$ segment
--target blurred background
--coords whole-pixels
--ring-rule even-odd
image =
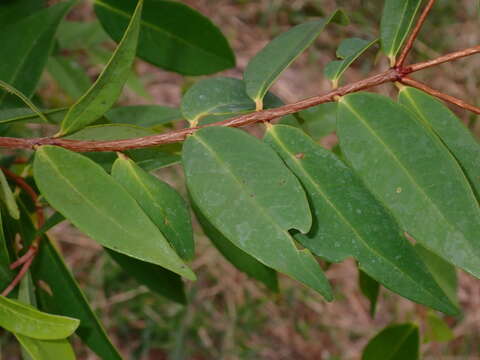
[[[178,305],[152,293],[129,277],[102,251],[101,247],[67,224],[60,224],[49,233],[59,244],[68,263],[114,341],[127,359],[156,360],[258,359],[273,360],[291,359],[310,360],[358,359],[364,346],[370,338],[388,324],[409,321],[418,322],[426,342],[421,348],[425,359],[480,359],[480,287],[478,281],[463,273],[459,273],[458,297],[465,314],[458,318],[447,318],[412,303],[382,288],[375,317],[370,317],[370,304],[359,290],[357,269],[353,261],[332,265],[326,270],[336,295],[335,302],[327,303],[318,295],[284,276],[280,277],[281,294],[272,294],[261,284],[249,279],[226,262],[195,224],[197,254],[192,266],[200,279],[187,285],[188,306]],[[287,70],[272,89],[286,103],[329,91],[330,84],[323,74],[324,65],[335,58],[335,51],[342,39],[348,37],[377,38],[383,0],[189,0],[184,2],[207,16],[220,27],[229,40],[237,56],[237,67],[221,74],[240,78],[248,60],[275,36],[295,25],[329,13],[338,8],[343,8],[351,18],[352,24],[346,27],[329,26],[310,49]],[[69,35],[68,26],[63,29],[60,56],[82,70],[74,75],[62,74],[55,59],[50,61],[42,81],[37,102],[48,108],[66,106],[72,103],[81,91],[78,84],[89,83],[97,77],[115,45],[98,27],[91,34],[91,44],[74,33]],[[419,37],[409,61],[422,61],[453,51],[480,44],[478,0],[438,0]],[[121,104],[157,104],[178,107],[183,92],[197,80],[164,71],[138,60],[122,97]],[[445,92],[477,105],[480,74],[480,57],[472,57],[414,74],[415,78]],[[357,61],[344,77],[344,83],[361,79],[368,74],[386,69],[388,65],[375,46]],[[68,17],[69,21],[94,22],[95,18],[90,1],[82,1]],[[180,165],[158,171],[158,175],[185,194]],[[480,126],[472,114],[452,108],[475,133],[480,133]],[[1,334],[2,354],[17,354],[8,335]],[[77,352],[80,359],[97,359],[94,355],[77,343]],[[393,96],[397,93],[393,85],[385,85],[374,90]],[[320,139],[323,146],[332,147],[336,142],[335,134]],[[69,76],[77,77],[73,83]]]

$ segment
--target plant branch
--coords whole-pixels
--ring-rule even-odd
[[[417,37],[430,12],[436,1],[437,0],[430,0],[422,12],[417,22],[406,43],[405,47],[404,47],[400,56],[396,62],[395,67],[402,68],[405,62],[407,57],[410,52]]]
[[[404,77],[399,81],[403,84],[416,88],[436,97],[440,99],[455,105],[480,115],[480,108],[470,104],[460,99],[441,92],[430,87],[423,83],[408,77]]]
[[[39,146],[46,145],[60,146],[76,152],[103,151],[122,151],[133,149],[150,147],[183,141],[187,136],[204,127],[214,126],[240,127],[260,122],[265,122],[315,106],[323,103],[335,101],[336,98],[383,84],[402,80],[409,74],[447,62],[480,53],[480,46],[474,47],[451,53],[432,60],[415,64],[402,68],[394,68],[333,90],[325,94],[305,99],[298,102],[271,109],[259,111],[235,117],[219,122],[202,126],[171,131],[165,133],[131,139],[107,141],[93,141],[73,140],[58,138],[36,138],[26,139],[20,138],[0,137],[0,147],[15,149],[34,149]],[[461,105],[464,109],[470,109]]]

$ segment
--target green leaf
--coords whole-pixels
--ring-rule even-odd
[[[360,289],[363,295],[369,300],[370,304],[370,315],[372,318],[375,316],[376,308],[380,290],[380,284],[363,271],[359,269],[359,274],[358,281]]]
[[[141,105],[137,106],[124,106],[111,109],[104,115],[111,123],[130,124],[145,127],[153,127],[168,124],[178,120],[182,119],[182,115],[179,109],[164,106],[152,105]]]
[[[256,109],[259,110],[263,108],[263,99],[268,90],[285,69],[308,47],[311,45],[328,23],[332,21],[340,22],[344,24],[348,22],[344,13],[340,11],[336,11],[329,18],[313,21],[298,25],[286,32],[278,36],[265,46],[248,64],[244,74],[244,78],[246,85],[246,91],[248,95],[256,104]]]
[[[138,56],[144,60],[162,68],[186,75],[205,75],[217,72],[235,66],[235,57],[227,41],[218,28],[206,17],[180,2],[151,0],[146,0],[142,20],[138,51]],[[95,11],[102,25],[108,33],[115,41],[119,40],[133,11],[134,3],[129,0],[95,0]]]
[[[91,85],[90,79],[78,62],[64,56],[56,55],[58,56],[52,56],[48,59],[47,66],[47,70],[56,81],[60,87],[64,90],[67,95],[74,99],[80,98],[89,88]]]
[[[385,3],[382,15],[380,30],[381,36],[380,34],[381,47],[383,51],[390,59],[392,66],[395,62],[395,57],[400,50],[410,31],[413,25],[415,17],[423,0],[386,0]]]
[[[30,15],[42,9],[45,5],[41,1],[35,0],[17,0],[13,1],[3,1],[0,5],[0,28],[10,24],[18,21],[25,17]]]
[[[437,137],[418,120],[410,111],[386,97],[367,93],[358,93],[345,96],[340,101],[337,127],[343,153],[369,188],[393,213],[405,231],[427,248],[451,263],[462,268],[475,276],[480,277],[480,211],[478,203],[463,172],[454,158]]]
[[[0,125],[5,124],[26,121],[24,122],[40,123],[44,123],[44,120],[40,118],[38,114],[30,109],[26,108],[15,108],[13,109],[0,110]],[[59,108],[61,109],[42,110],[43,115],[46,117],[49,123],[58,124],[62,121],[66,114],[69,108]]]
[[[138,259],[160,265],[190,279],[195,279],[195,275],[181,260],[169,245],[165,238],[131,196],[97,164],[85,157],[62,148],[51,146],[44,146],[36,151],[34,163],[34,178],[41,192],[52,206],[61,213],[83,232],[104,246]]]
[[[4,90],[8,93],[15,95],[18,98],[26,105],[44,122],[48,123],[48,120],[32,101],[26,96],[17,89],[10,85],[0,80],[0,88]]]
[[[210,115],[219,116],[225,115],[230,116],[255,110],[255,104],[247,95],[245,86],[245,82],[239,79],[224,77],[204,79],[196,83],[190,88],[182,99],[181,106],[181,110],[183,115],[193,126],[197,126],[200,119]],[[265,108],[281,106],[282,104],[277,97],[268,92],[265,98]]]
[[[141,284],[145,285],[152,291],[173,301],[183,304],[187,302],[182,279],[176,274],[159,266],[138,260],[111,250],[106,249],[108,253],[112,258],[125,272],[125,273],[134,278]]]
[[[201,212],[192,200],[192,206],[194,210],[196,217],[200,224],[206,236],[211,240],[213,244],[224,257],[234,266],[239,270],[245,273],[252,278],[264,283],[268,289],[274,292],[278,292],[279,290],[277,275],[275,271],[260,262],[236,246],[213,226]]]
[[[9,331],[37,339],[44,340],[52,340],[65,338],[71,335],[77,328],[80,322],[76,319],[44,313],[15,300],[0,296],[0,326]]]
[[[0,79],[14,87],[24,94],[29,98],[33,95],[54,42],[54,37],[58,24],[72,6],[73,1],[59,3],[55,5],[35,13],[7,26],[3,27],[0,32],[0,43],[2,47],[2,60],[0,64]],[[13,99],[4,92],[0,92],[0,107],[6,108],[8,104],[18,104],[18,100]]]
[[[426,329],[424,337],[424,343],[433,342],[431,341],[440,342],[447,342],[452,341],[455,337],[453,332],[444,320],[432,312],[428,312],[426,320]]]
[[[19,211],[17,203],[15,197],[3,172],[0,169],[0,199],[5,205],[10,216],[14,219],[18,220],[20,215],[19,216]]]
[[[90,21],[86,22],[78,21],[63,21],[59,26],[59,30],[57,34],[58,48],[72,50],[87,50],[96,45],[108,41],[109,38],[98,21]]]
[[[186,260],[191,260],[194,255],[194,246],[193,233],[189,210],[185,201],[176,191],[175,189],[159,179],[143,170],[131,160],[127,158],[123,155],[119,155],[112,168],[112,176],[137,202],[143,210],[162,233],[180,257]]]
[[[32,360],[50,360],[54,359],[71,360],[75,360],[76,358],[72,347],[68,340],[64,339],[54,340],[40,340],[31,338],[20,334],[14,333],[15,336],[25,351]]]
[[[435,98],[419,90],[409,87],[402,87],[399,98],[399,102],[410,109],[429,127],[438,135],[453,155],[457,160],[464,171],[480,201],[480,145],[475,137],[447,107]]]
[[[403,235],[394,219],[365,187],[350,169],[332,153],[324,149],[299,130],[292,127],[278,125],[269,127],[265,139],[277,152],[289,168],[300,180],[307,192],[314,217],[314,225],[308,235],[296,234],[295,238],[315,254],[324,258],[331,262],[339,262],[350,256],[358,260],[360,269],[389,289],[412,300],[450,314],[456,314],[458,311],[434,280],[408,241]]]
[[[407,324],[392,325],[384,329],[379,333],[368,343],[363,352],[362,360],[407,360],[416,360],[420,359],[419,351],[420,341],[419,331],[416,325],[407,323]]]
[[[287,169],[272,149],[255,138],[238,129],[222,127],[207,127],[196,132],[185,141],[183,151],[183,162],[189,191],[194,202],[210,223],[228,239],[241,249],[267,266],[284,273],[298,280],[322,294],[326,299],[331,300],[332,296],[329,284],[315,259],[307,249],[299,250],[286,230],[294,228],[306,233],[311,228],[311,216],[306,196],[299,182]]]
[[[343,74],[350,66],[353,62],[378,41],[377,39],[370,41],[358,38],[349,38],[342,41],[337,51],[336,55],[340,60],[333,61],[327,64],[324,70],[325,76],[332,81],[334,88],[338,87],[339,80]]]
[[[455,267],[450,264],[417,242],[415,245],[415,249],[425,264],[436,281],[453,304],[458,308],[457,286],[458,284],[456,271]]]
[[[60,133],[56,136],[63,136],[81,129],[90,124],[102,116],[108,111],[117,100],[121,93],[122,89],[130,74],[135,57],[139,34],[143,0],[139,0],[131,20],[123,36],[116,49],[105,68],[95,82],[90,88],[70,109],[62,123]]]
[[[0,206],[0,288],[3,289],[7,287],[10,283],[13,278],[13,273],[10,267],[11,261],[6,239],[4,231],[2,215],[1,211],[2,209]]]

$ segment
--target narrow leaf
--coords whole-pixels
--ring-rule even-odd
[[[19,214],[19,209],[15,197],[3,172],[0,169],[0,198],[5,205],[10,216],[18,221],[20,215]]]
[[[370,276],[398,294],[446,313],[453,314],[458,312],[437,284],[408,241],[404,236],[393,218],[363,185],[350,168],[299,130],[292,127],[278,125],[269,127],[265,139],[277,152],[292,171],[301,181],[309,196],[314,216],[314,225],[308,235],[296,234],[295,238],[315,254],[325,258],[331,262],[339,262],[350,256],[354,257],[359,263],[359,267]]]
[[[13,278],[13,273],[10,267],[11,261],[4,230],[2,215],[1,211],[4,210],[0,207],[0,288],[3,289],[7,287],[10,282]]]
[[[380,291],[380,284],[363,271],[359,270],[359,274],[358,281],[360,289],[363,295],[369,300],[370,304],[370,316],[373,318],[375,315],[377,303]]]
[[[180,257],[187,260],[191,260],[194,255],[194,246],[193,233],[189,210],[185,201],[176,191],[175,189],[159,179],[143,170],[131,160],[121,154],[112,167],[112,176],[138,203],[143,210],[160,230]]]
[[[0,124],[5,124],[25,121],[26,122],[39,123],[44,123],[44,119],[39,116],[38,112],[34,112],[30,109],[24,108],[16,108],[12,109],[0,110]],[[46,110],[41,110],[42,114],[46,117],[49,123],[59,124],[65,116],[68,110],[67,108],[62,108],[58,109]]]
[[[420,341],[419,331],[417,326],[413,324],[401,324],[390,326],[384,329],[379,333],[368,343],[363,352],[362,360],[407,360],[416,360],[420,359],[419,351]]]
[[[468,130],[448,107],[443,104],[435,98],[419,90],[409,87],[402,87],[399,98],[399,102],[410,109],[429,127],[439,136],[459,163],[470,182],[478,199],[480,200],[480,145],[474,135]]]
[[[130,74],[132,65],[134,60],[138,41],[143,0],[139,0],[131,20],[120,42],[105,68],[95,82],[90,88],[70,109],[61,125],[61,129],[57,136],[63,136],[76,131],[92,123],[103,115],[117,100],[121,93],[122,89]]]
[[[50,146],[45,146],[37,150],[34,162],[34,177],[38,187],[49,203],[86,234],[108,248],[142,260],[160,265],[190,279],[195,279],[194,274],[181,260],[169,245],[165,238],[131,196],[98,165],[85,157],[62,148]]]
[[[54,36],[58,25],[67,12],[73,4],[73,1],[62,2],[32,14],[16,22],[1,28],[0,34],[0,43],[2,47],[2,60],[0,63],[0,79],[14,87],[28,97],[33,95],[54,42]],[[5,108],[7,104],[18,104],[17,100],[7,96],[7,92],[0,92],[0,106]]]
[[[224,257],[234,266],[239,270],[245,273],[252,278],[264,283],[267,288],[274,292],[278,292],[279,290],[277,276],[275,271],[258,261],[235,245],[214,227],[200,211],[198,207],[192,201],[192,204],[196,217],[200,223],[205,235],[211,240],[213,244]]]
[[[44,313],[15,300],[0,296],[0,326],[9,331],[37,339],[52,340],[65,338],[71,335],[77,328],[80,322],[76,319]]]
[[[26,105],[44,122],[48,122],[47,118],[42,113],[30,99],[17,89],[14,87],[0,80],[0,88],[1,88],[8,93],[15,95],[18,98]]]
[[[329,22],[333,21],[340,22],[344,24],[348,22],[344,13],[340,11],[336,11],[329,18],[308,22],[294,27],[288,31],[278,36],[265,46],[248,64],[244,74],[244,78],[246,85],[246,91],[248,95],[256,104],[257,111],[263,108],[263,99],[268,90],[285,69],[308,47],[309,47]]]
[[[50,360],[54,359],[71,360],[75,360],[76,358],[71,345],[68,340],[64,339],[54,340],[40,340],[31,338],[20,334],[14,333],[15,336],[25,351],[32,360]]]
[[[141,284],[145,285],[152,291],[173,301],[183,304],[187,302],[183,284],[181,277],[174,273],[159,266],[138,260],[114,251],[106,249],[111,258],[125,271],[125,273],[134,278]]]
[[[343,97],[339,105],[338,124],[338,132],[343,153],[372,192],[392,211],[404,230],[420,243],[444,259],[480,278],[480,211],[478,203],[463,172],[454,158],[437,137],[418,120],[410,111],[386,97],[367,93],[358,93]]]
[[[162,68],[186,75],[207,75],[235,66],[235,57],[227,41],[218,28],[206,17],[186,5],[179,2],[169,1],[147,0],[145,4],[145,10],[142,16],[141,30],[139,39],[138,56],[144,60]],[[129,0],[95,0],[95,12],[105,30],[115,41],[119,41],[133,11],[134,3]]]
[[[390,59],[392,66],[395,62],[395,57],[400,50],[412,27],[417,13],[422,2],[422,0],[386,0],[385,3],[382,15],[380,30],[381,35],[380,37],[382,50]]]
[[[211,224],[238,247],[267,266],[291,276],[317,291],[330,300],[332,296],[329,284],[315,259],[307,249],[299,250],[286,230],[294,228],[304,232],[311,228],[311,216],[306,196],[298,180],[291,174],[278,157],[266,144],[240,130],[222,127],[207,127],[196,132],[185,141],[183,152],[183,162],[189,191],[195,203]],[[214,180],[215,187],[211,187]]]
[[[332,81],[334,88],[338,87],[339,80],[343,74],[350,66],[353,62],[378,41],[377,39],[369,41],[358,38],[349,38],[342,41],[337,51],[336,55],[340,60],[333,61],[327,64],[324,70],[326,77]]]

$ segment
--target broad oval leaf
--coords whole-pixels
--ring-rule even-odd
[[[66,1],[36,12],[18,21],[2,28],[0,32],[0,40],[2,55],[2,60],[0,63],[0,79],[14,87],[24,94],[28,97],[32,96],[42,73],[53,45],[55,33],[60,22],[65,15],[74,3],[73,1]],[[0,108],[4,108],[9,104],[17,106],[19,104],[17,99],[10,97],[6,92],[0,91]]]
[[[334,88],[338,87],[339,80],[343,74],[353,62],[378,41],[377,39],[370,41],[358,38],[349,38],[342,41],[336,53],[336,55],[340,60],[333,61],[327,64],[324,70],[326,77],[332,81]]]
[[[382,50],[389,58],[392,66],[395,62],[395,58],[407,37],[413,25],[415,17],[423,0],[386,0],[383,11],[380,28],[380,38]]]
[[[435,281],[388,211],[382,206],[348,167],[333,154],[320,146],[298,129],[282,125],[269,126],[265,139],[276,151],[302,183],[309,197],[314,217],[314,224],[311,231],[305,235],[299,233],[295,236],[303,245],[317,255],[325,258],[331,262],[339,262],[350,256],[356,258],[362,270],[391,290],[403,296],[449,314],[454,314],[458,312]]]
[[[18,333],[35,339],[48,340],[62,339],[72,335],[79,325],[80,321],[72,318],[44,313],[22,303],[18,301],[7,298],[4,296],[0,296],[0,326],[11,332]]]
[[[195,275],[182,261],[170,246],[162,234],[130,195],[98,165],[86,157],[62,148],[51,146],[44,146],[36,151],[34,163],[34,177],[38,187],[49,203],[86,234],[106,247],[133,257],[162,266],[189,279],[195,279]]]
[[[337,127],[343,153],[372,192],[391,210],[403,228],[419,242],[442,258],[480,278],[480,211],[478,203],[459,165],[440,140],[415,117],[410,111],[386,97],[367,93],[358,93],[345,96],[340,101]]]
[[[124,85],[131,73],[131,68],[135,58],[138,40],[142,10],[143,0],[139,0],[134,13],[128,26],[123,36],[116,49],[105,68],[95,82],[88,90],[70,109],[61,124],[61,128],[57,136],[63,136],[76,131],[94,122],[110,109],[117,100],[120,95]]]
[[[75,360],[76,358],[75,354],[71,345],[67,339],[51,340],[40,340],[31,338],[20,334],[14,333],[15,336],[28,356],[29,356],[31,360],[50,360],[54,359],[71,360]]]
[[[142,169],[131,160],[127,158],[123,155],[119,155],[112,168],[112,176],[137,202],[143,210],[160,230],[180,257],[187,260],[191,260],[194,255],[194,246],[193,233],[189,210],[185,201],[177,192],[174,188]]]
[[[294,228],[306,233],[311,228],[311,215],[305,194],[298,180],[291,174],[271,148],[241,130],[223,127],[208,127],[199,130],[189,137],[184,144],[183,153],[183,162],[189,191],[194,202],[212,225],[238,247],[267,266],[291,276],[322,294],[327,299],[331,299],[331,289],[322,271],[312,255],[307,249],[299,250],[286,230]]]
[[[372,338],[363,351],[362,360],[407,360],[418,360],[420,355],[419,356],[420,339],[419,330],[416,325],[407,323],[407,324],[392,325],[384,329],[373,338]]]
[[[262,282],[270,290],[277,293],[279,289],[277,276],[274,270],[266,266],[236,246],[213,226],[201,212],[192,200],[192,206],[196,216],[205,234],[211,241],[218,250],[232,265],[252,278]]]
[[[194,126],[198,125],[199,120],[207,116],[213,116],[217,117],[226,115],[227,117],[255,110],[255,104],[247,95],[245,86],[245,82],[239,79],[224,77],[218,77],[216,78],[210,78],[202,80],[196,83],[190,88],[182,99],[181,110],[184,117]],[[267,93],[265,97],[264,104],[265,108],[271,108],[283,105],[280,99],[271,93]]]
[[[128,124],[145,127],[154,127],[171,123],[178,120],[182,119],[182,115],[179,109],[165,106],[153,105],[141,105],[137,106],[123,106],[110,109],[105,115],[105,116],[111,123]]]
[[[186,75],[205,75],[217,72],[235,66],[235,57],[227,41],[218,28],[206,17],[182,3],[178,2],[161,0],[145,0],[145,10],[142,16],[141,30],[139,39],[138,56],[144,60],[162,68]],[[95,12],[102,25],[110,36],[117,42],[120,38],[134,9],[134,2],[129,0],[95,0]]]
[[[340,11],[337,11],[326,19],[317,20],[298,25],[286,32],[278,36],[265,46],[248,64],[244,74],[244,80],[246,84],[246,91],[248,95],[256,104],[256,109],[259,110],[263,108],[263,99],[268,90],[280,75],[307,47],[311,45],[328,23],[332,21],[339,22],[344,24],[348,22],[344,13]]]
[[[4,174],[0,169],[0,199],[5,205],[8,212],[11,217],[17,220],[19,219],[20,215],[18,206],[14,195]]]
[[[480,145],[474,135],[461,122],[455,114],[437,99],[417,89],[409,87],[402,87],[399,97],[399,102],[410,109],[429,127],[438,135],[457,160],[468,178],[479,200],[480,200]]]

